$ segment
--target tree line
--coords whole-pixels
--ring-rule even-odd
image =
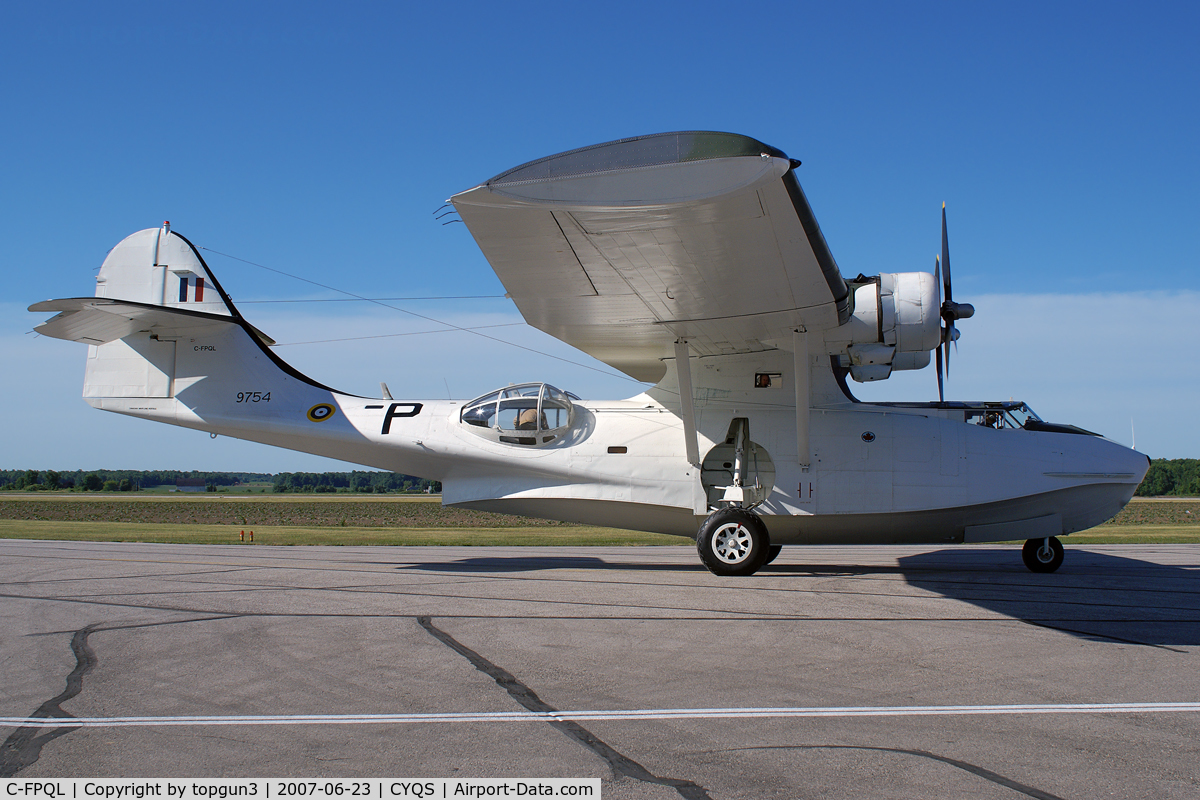
[[[341,491],[371,493],[426,491],[441,492],[440,482],[394,472],[354,471],[346,472],[304,473],[280,473],[273,476],[273,492],[332,492]]]
[[[441,491],[440,482],[394,472],[361,471],[310,473],[304,472],[262,473],[158,470],[99,470],[90,471],[18,470],[0,470],[0,490],[18,490],[133,491],[167,485],[174,486],[179,478],[203,479],[209,492],[250,483],[270,484],[274,493],[315,493],[346,492],[368,493]],[[1200,459],[1154,459],[1144,479],[1136,491],[1136,496],[1200,496]]]
[[[1200,496],[1200,459],[1153,459],[1146,475],[1136,492],[1136,496],[1186,496],[1191,497]]]
[[[294,492],[303,493],[352,492],[369,493],[442,491],[439,482],[399,473],[366,471],[310,473],[301,472],[267,473],[154,470],[111,470],[99,469],[90,471],[20,470],[0,470],[0,490],[37,491],[136,491],[164,486],[175,486],[179,479],[202,480],[208,492],[213,492],[247,484],[269,484],[274,493]]]

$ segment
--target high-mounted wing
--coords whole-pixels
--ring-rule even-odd
[[[450,199],[527,322],[641,381],[660,380],[676,340],[686,339],[695,355],[759,352],[797,329],[815,331],[836,327],[849,319],[850,292],[830,253],[792,168],[796,165],[783,152],[743,135],[709,132],[681,132],[631,138],[571,151],[517,167]]]

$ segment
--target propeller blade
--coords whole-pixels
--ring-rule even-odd
[[[935,256],[935,272],[934,276],[935,280],[935,288],[938,292],[938,296],[936,299],[936,303],[940,313],[942,302],[941,272],[940,271],[940,256]]]
[[[946,375],[948,379],[950,368],[950,342],[956,340],[957,330],[953,327],[952,323],[947,327],[945,340],[943,345],[945,349],[945,359]]]
[[[936,370],[938,386],[939,402],[944,402],[944,389],[942,355],[942,341],[945,335],[945,329],[939,328],[940,335],[938,344],[935,348],[936,364]],[[940,314],[941,304],[941,287],[940,256],[935,255],[935,270],[934,274],[935,284],[935,290],[938,294],[936,301]]]
[[[951,278],[951,273],[948,249],[948,239],[946,213],[945,203],[943,203],[942,214],[942,240],[941,263],[944,267],[944,286],[943,299],[945,303],[952,303]]]
[[[942,347],[940,342],[936,350],[936,367],[938,386],[939,398],[939,402],[944,402],[944,395],[943,378]]]
[[[944,325],[941,329],[941,338],[936,349],[939,390],[939,398],[944,402],[943,390],[944,378],[948,378],[950,369],[951,347],[957,352],[957,341],[960,334],[954,323],[958,320],[972,317],[975,312],[974,306],[967,303],[955,303],[952,298],[952,285],[949,255],[946,204],[942,205],[942,229],[941,254],[935,258],[935,286],[941,285],[942,296],[939,306],[939,316]]]

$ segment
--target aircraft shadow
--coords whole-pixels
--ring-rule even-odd
[[[404,569],[438,572],[486,572],[490,573],[523,572],[564,569],[635,571],[704,571],[701,564],[667,563],[612,563],[596,557],[572,556],[515,556],[511,557],[478,557],[459,559],[452,561],[415,563],[404,565]]]
[[[1200,569],[1157,564],[1119,556],[1069,548],[1063,566],[1055,574],[1041,575],[1028,572],[1021,562],[1018,548],[955,548],[901,557],[899,571],[910,585],[1032,624],[1066,632],[1090,640],[1161,646],[1200,645]]]
[[[788,563],[786,548],[780,562],[765,567],[758,575],[782,577],[900,575],[911,586],[1037,626],[1053,629],[1089,640],[1165,647],[1200,645],[1200,569],[1163,565],[1126,557],[1069,548],[1061,570],[1048,576],[1031,573],[1022,565],[1019,546],[999,547],[957,547],[903,556],[896,566],[823,563],[804,564]],[[699,563],[609,562],[594,556],[486,556],[399,565],[399,569],[449,573],[523,573],[563,569],[677,573],[706,571]]]

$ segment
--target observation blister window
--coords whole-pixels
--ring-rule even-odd
[[[574,408],[569,394],[545,383],[530,383],[510,386],[483,396],[466,404],[460,413],[460,421],[482,436],[502,443],[526,446],[538,446],[550,443],[567,431],[574,421]]]

